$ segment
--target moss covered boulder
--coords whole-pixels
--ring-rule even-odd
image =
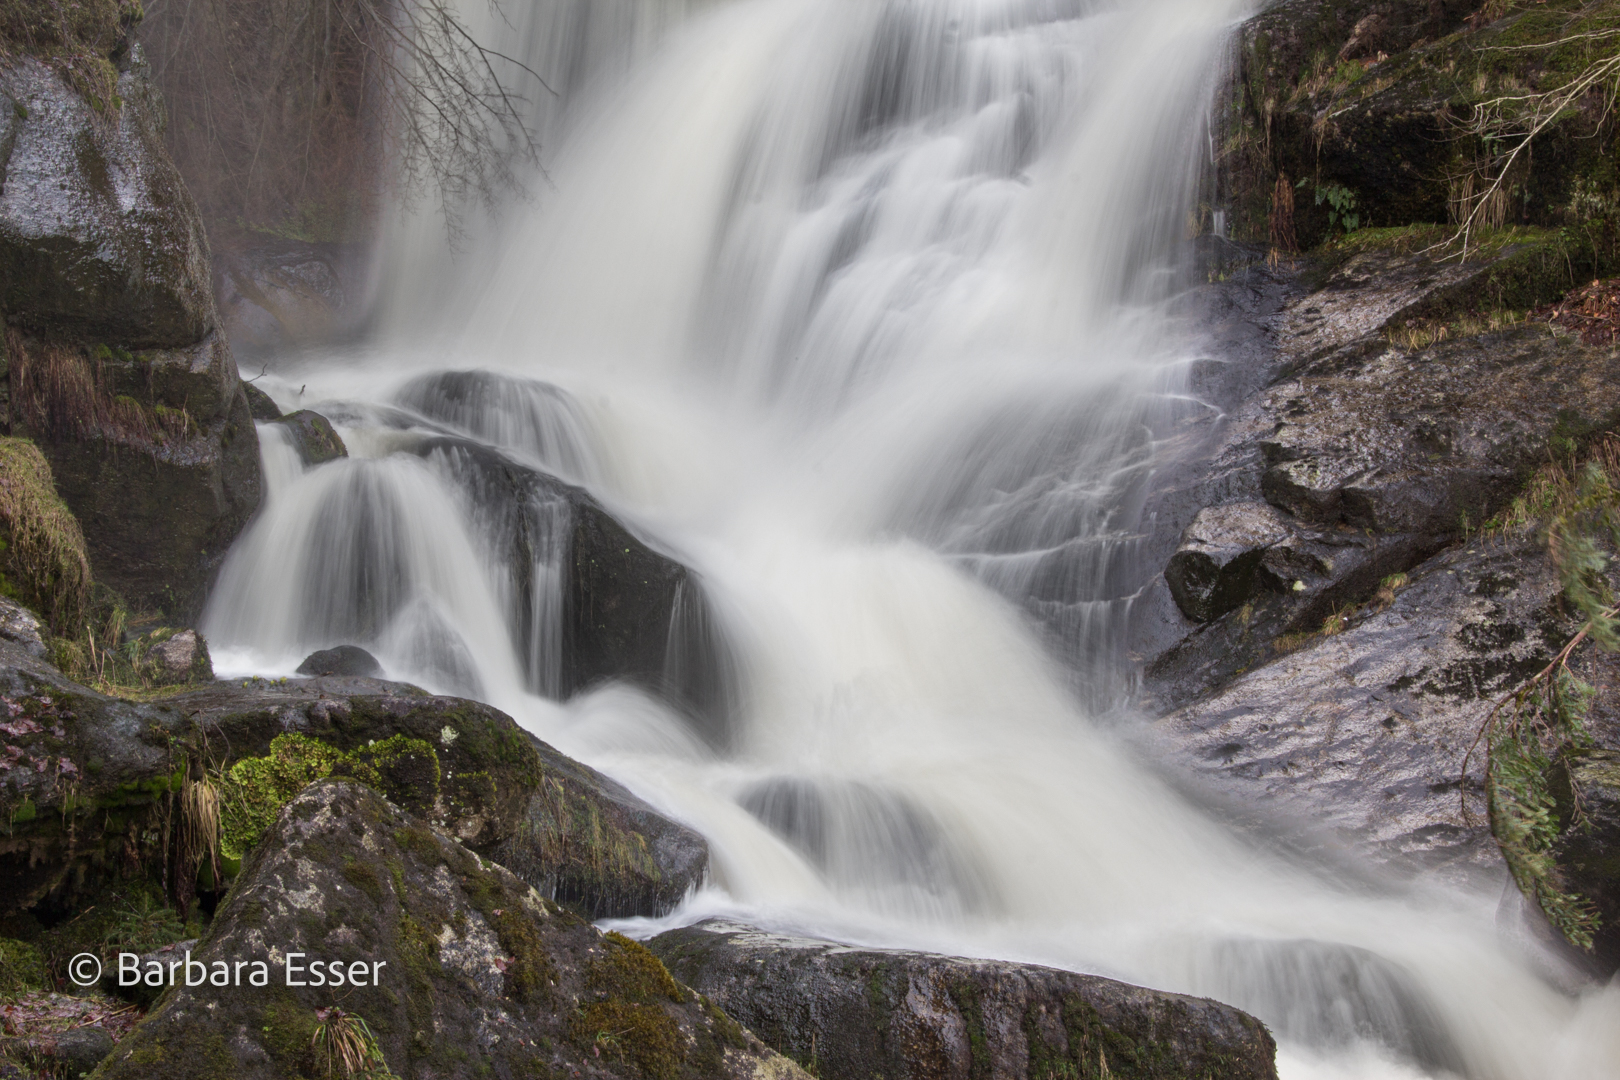
[[[678,978],[702,992],[766,1041],[825,1080],[876,1080],[880,1077],[958,1080],[987,1076],[1034,1080],[1052,1077],[1185,1080],[1269,1080],[1276,1076],[1274,1040],[1258,1020],[1235,1008],[1208,1000],[1149,990],[1102,978],[1029,965],[887,950],[853,948],[829,942],[770,934],[735,924],[710,921],[655,937],[648,946]]]
[[[1608,48],[1617,17],[1612,5],[1569,2],[1488,4],[1450,0],[1373,3],[1368,0],[1286,0],[1269,7],[1244,26],[1225,140],[1235,236],[1264,243],[1273,239],[1279,177],[1285,178],[1298,245],[1310,247],[1348,228],[1456,221],[1489,186],[1499,166],[1491,160],[1510,143],[1491,143],[1467,129],[1476,104],[1558,88]],[[1612,266],[1617,255],[1620,178],[1615,166],[1614,131],[1598,94],[1558,113],[1506,176],[1502,191],[1482,211],[1481,222],[1496,225],[1526,224],[1564,228],[1589,241],[1599,267]]]
[[[248,680],[247,685],[219,684],[172,698],[168,704],[194,718],[199,736],[211,746],[230,745],[235,763],[278,755],[288,770],[279,782],[282,801],[312,780],[334,772],[367,775],[339,762],[346,755],[375,755],[389,740],[403,739],[430,750],[439,770],[436,785],[427,776],[394,782],[383,771],[378,788],[504,865],[549,897],[590,918],[663,914],[677,905],[708,873],[708,848],[701,835],[661,815],[617,783],[534,738],[499,710],[469,700],[429,696],[402,686],[365,678],[334,677],[276,682]],[[279,802],[257,813],[273,815]]]
[[[401,1077],[577,1076],[672,1080],[804,1077],[802,1070],[769,1050],[710,1002],[675,981],[647,949],[617,935],[602,936],[585,921],[546,900],[520,880],[358,784],[330,780],[311,787],[286,806],[191,959],[211,972],[243,965],[241,987],[177,986],[123,1042],[98,1075],[111,1079],[287,1078],[324,1074],[332,1066],[315,1034],[322,1023],[354,1030],[374,1061]],[[265,985],[253,985],[254,965],[263,965]]]
[[[345,445],[326,417],[309,410],[299,410],[271,421],[287,428],[292,442],[305,466],[314,466],[348,455]]]

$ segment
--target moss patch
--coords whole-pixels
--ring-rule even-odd
[[[48,624],[58,631],[75,626],[83,618],[90,601],[91,573],[81,525],[56,493],[49,464],[35,445],[25,438],[0,437],[0,592],[45,615]]]

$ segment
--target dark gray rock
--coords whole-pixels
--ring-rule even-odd
[[[272,421],[281,419],[283,415],[280,409],[269,395],[257,387],[253,382],[243,380],[244,391],[249,403],[250,414],[255,421]]]
[[[1153,991],[1102,978],[1028,965],[888,950],[860,949],[823,941],[765,933],[746,926],[713,920],[657,936],[648,944],[677,977],[709,997],[771,1045],[826,1080],[952,1080],[987,1075],[1018,1080],[1070,1075],[1233,1080],[1276,1077],[1273,1039],[1259,1021],[1237,1009],[1213,1001]]]
[[[94,577],[140,607],[163,612],[173,621],[190,622],[200,610],[210,581],[232,542],[259,506],[262,484],[257,437],[245,397],[238,386],[223,415],[187,426],[189,436],[155,443],[138,435],[108,427],[53,438],[34,424],[13,419],[13,433],[34,436],[51,465],[59,494],[83,526]]]
[[[379,662],[368,651],[352,645],[341,645],[334,648],[315,652],[306,657],[297,669],[297,674],[308,676],[352,676],[365,678],[382,677],[383,670]]]
[[[532,690],[562,699],[610,680],[628,680],[678,706],[697,734],[716,747],[729,745],[737,675],[730,651],[709,613],[701,579],[675,558],[634,533],[589,492],[474,440],[453,436],[421,438],[409,447],[469,499],[498,545],[496,555],[509,569],[508,621]],[[564,587],[560,624],[555,629],[562,652],[553,671],[546,623],[539,615],[548,581],[537,580],[537,568],[556,567]]]
[[[118,80],[122,104],[103,117],[41,61],[16,56],[0,72],[0,117],[5,125],[0,140],[0,302],[9,320],[38,332],[118,343],[130,347],[187,347],[207,337],[215,323],[207,243],[196,207],[161,144],[162,110],[139,62]]]
[[[58,1070],[57,1075],[77,1077],[90,1073],[114,1051],[115,1043],[110,1034],[102,1028],[92,1026],[75,1028],[53,1035],[36,1036],[28,1041],[35,1053],[47,1060]]]
[[[326,417],[309,410],[300,410],[271,421],[287,427],[292,441],[306,467],[322,464],[329,461],[348,456],[346,447]]]
[[[645,948],[617,935],[602,936],[585,921],[544,899],[522,881],[358,785],[325,780],[289,803],[218,912],[195,956],[203,964],[263,961],[272,973],[267,987],[175,988],[124,1041],[100,1073],[109,1080],[176,1080],[201,1076],[278,1078],[321,1073],[325,1065],[309,1051],[318,1010],[335,1005],[366,1020],[392,1073],[471,1080],[474,1076],[581,1075],[604,1078],[656,1076],[672,1080],[802,1080],[806,1074],[762,1045],[705,999],[678,984]],[[364,986],[287,986],[287,963],[294,952],[364,974]]]
[[[661,815],[616,782],[542,744],[537,744],[543,764],[543,780],[529,797],[519,821],[506,838],[485,849],[486,853],[559,903],[591,919],[667,914],[706,880],[709,866],[708,845],[700,834]]]
[[[1270,548],[1288,539],[1292,534],[1288,522],[1273,507],[1256,503],[1239,503],[1201,511],[1183,535],[1181,546],[1166,566],[1165,577],[1177,605],[1191,619],[1205,623],[1235,609],[1252,597],[1259,586],[1260,563]]]

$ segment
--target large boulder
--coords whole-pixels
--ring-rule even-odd
[[[371,1038],[361,1040],[393,1074],[412,1078],[540,1075],[793,1080],[806,1074],[762,1045],[710,1002],[677,983],[645,948],[617,935],[602,936],[585,921],[546,900],[523,882],[357,784],[326,780],[289,802],[191,958],[207,972],[243,970],[242,986],[177,985],[123,1042],[99,1074],[108,1080],[218,1077],[279,1078],[325,1074],[336,1063],[311,1044],[318,1025],[364,1022]],[[253,985],[254,965],[263,965],[266,985]],[[333,985],[332,971],[342,970],[345,986]]]
[[[509,574],[508,617],[531,689],[561,699],[611,680],[628,681],[665,698],[683,711],[699,735],[718,748],[729,742],[736,666],[709,613],[702,580],[686,566],[629,529],[590,492],[473,439],[448,435],[400,441],[474,504]],[[561,581],[561,611],[550,608],[550,588]]]
[[[141,348],[188,347],[208,336],[215,324],[207,244],[195,206],[162,145],[163,110],[138,60],[119,79],[116,99],[99,110],[42,61],[19,55],[0,68],[0,303],[9,320],[41,333]]]
[[[830,942],[761,932],[745,926],[713,920],[659,935],[647,945],[677,977],[709,997],[772,1046],[826,1080],[962,1080],[982,1076],[1035,1080],[1054,1076],[1160,1078],[1275,1078],[1274,1041],[1259,1021],[1237,1009],[1213,1001],[1145,989],[1102,978],[1029,965],[890,950],[852,948]]]
[[[6,320],[7,428],[35,440],[50,461],[58,489],[84,528],[94,576],[136,604],[183,619],[195,614],[222,555],[260,503],[258,444],[230,347],[215,327],[207,245],[196,209],[161,144],[162,110],[138,53],[118,44],[116,92],[97,99],[36,58],[13,54],[0,69],[0,311]],[[85,70],[111,66],[112,59],[93,57]]]
[[[179,808],[188,784],[206,775],[239,803],[250,802],[247,824],[266,821],[297,788],[288,777],[312,780],[336,770],[361,777],[462,841],[508,860],[534,884],[582,911],[598,915],[662,914],[704,878],[708,851],[700,836],[663,818],[611,780],[562,756],[489,706],[371,679],[338,677],[276,682],[217,683],[146,705],[118,701],[77,685],[21,646],[0,638],[0,704],[11,716],[0,728],[0,913],[16,913],[46,901],[67,908],[76,896],[135,865],[161,865],[178,857],[173,831],[161,827]],[[206,876],[194,852],[176,878],[176,896],[191,895],[191,874]]]

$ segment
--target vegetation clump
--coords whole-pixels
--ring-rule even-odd
[[[437,752],[424,740],[397,735],[347,753],[303,734],[289,733],[275,737],[266,756],[238,760],[220,777],[220,810],[219,849],[228,866],[240,863],[264,835],[283,806],[312,782],[334,775],[351,777],[408,807],[430,807],[438,793],[441,771]]]
[[[1485,787],[1491,828],[1514,880],[1565,938],[1578,947],[1590,950],[1602,920],[1591,901],[1561,888],[1553,849],[1562,829],[1553,779],[1557,762],[1590,749],[1593,744],[1584,722],[1597,690],[1570,666],[1577,649],[1587,640],[1604,652],[1620,652],[1620,608],[1609,582],[1608,569],[1620,541],[1620,442],[1610,435],[1597,444],[1579,468],[1553,464],[1541,469],[1509,510],[1487,526],[1490,532],[1542,524],[1567,604],[1583,622],[1578,632],[1535,677],[1494,704],[1469,755],[1483,745],[1485,757]],[[1572,828],[1586,827],[1579,791],[1571,777]]]
[[[577,1046],[608,1052],[633,1063],[646,1075],[657,1080],[675,1080],[681,1061],[681,1036],[679,1027],[663,1006],[665,1002],[679,1004],[685,1000],[681,989],[659,959],[643,946],[619,933],[611,932],[602,939],[603,954],[592,960],[587,969],[586,986],[598,999],[583,1005],[570,1027],[570,1038]]]
[[[82,620],[90,601],[91,573],[84,537],[78,521],[56,493],[49,465],[37,447],[27,439],[4,437],[0,439],[0,592],[44,615],[51,629],[59,631],[75,626]]]

